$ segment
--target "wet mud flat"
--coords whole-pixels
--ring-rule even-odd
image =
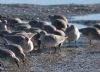
[[[82,5],[69,4],[67,5],[68,4],[62,5],[39,5],[25,4],[0,4],[0,15],[9,16],[10,18],[19,17],[22,19],[27,20],[33,19],[37,19],[39,16],[40,20],[49,20],[48,17],[49,14],[62,14],[66,16],[68,18],[70,18],[70,16],[81,15],[83,15],[95,13],[100,13],[100,4],[92,4],[88,5],[90,4]]]

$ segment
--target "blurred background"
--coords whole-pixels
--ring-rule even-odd
[[[47,0],[0,0],[0,3],[7,4],[12,4],[19,3],[30,4],[34,4],[45,5],[49,5],[62,4],[91,4],[100,3],[100,0],[49,0],[51,1]]]

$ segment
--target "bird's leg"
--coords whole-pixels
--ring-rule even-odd
[[[61,52],[61,48],[62,44],[61,42],[58,46],[59,48],[60,53]]]
[[[15,62],[18,68],[20,68],[19,64],[16,60]]]
[[[49,49],[49,54],[51,54],[51,46]]]
[[[5,68],[2,62],[0,62],[0,72],[5,69]]]
[[[70,45],[70,41],[68,41],[69,47]]]
[[[75,47],[79,47],[77,45],[77,41],[75,39]]]
[[[75,41],[75,46],[76,44],[76,39]]]
[[[53,53],[55,54],[57,50],[57,47],[52,47],[54,48],[54,52]]]
[[[25,66],[26,61],[26,58],[22,59],[22,61]]]
[[[90,45],[92,45],[92,40],[90,40]]]
[[[67,47],[71,47],[70,43],[72,42],[70,41],[68,41],[69,46]]]
[[[38,52],[41,52],[41,42],[42,41],[38,40]],[[43,46],[42,45],[42,47],[43,47]]]

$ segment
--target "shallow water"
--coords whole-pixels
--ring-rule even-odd
[[[79,29],[88,27],[86,25],[75,23],[69,23],[69,25],[74,25]]]
[[[74,16],[73,15],[72,20],[100,20],[100,14],[87,14],[89,15],[78,16]]]
[[[8,4],[11,3],[9,4],[18,3],[22,3],[29,4],[33,4],[46,5],[53,5],[57,4],[55,5],[60,4],[93,4],[100,3],[100,0],[49,0],[51,1],[47,0],[0,0],[0,3],[4,3]]]

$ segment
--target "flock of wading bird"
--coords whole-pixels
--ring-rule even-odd
[[[100,40],[100,24],[97,24],[92,27],[90,27],[79,29],[75,26],[73,25],[69,25],[66,17],[62,15],[50,15],[48,16],[51,22],[51,24],[47,24],[49,23],[45,21],[33,20],[32,20],[27,23],[23,23],[23,21],[19,18],[11,18],[5,17],[1,15],[0,16],[0,39],[4,42],[0,42],[0,61],[2,64],[5,63],[9,63],[17,66],[20,67],[20,63],[24,63],[27,55],[28,54],[33,51],[34,53],[35,47],[39,48],[36,50],[39,52],[41,52],[41,50],[47,48],[51,49],[52,48],[54,49],[54,53],[56,53],[56,49],[61,47],[66,39],[69,43],[70,45],[70,41],[75,41],[76,44],[76,42],[80,37],[80,33],[84,35],[87,39],[92,40]],[[50,52],[51,54],[51,51]]]

